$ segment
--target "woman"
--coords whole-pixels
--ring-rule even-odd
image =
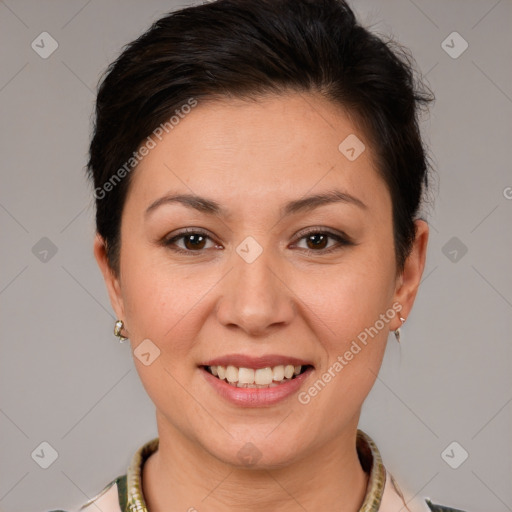
[[[400,340],[400,328],[410,314],[425,264],[429,226],[418,215],[427,182],[428,164],[418,125],[418,110],[433,98],[414,81],[410,57],[359,26],[350,8],[341,0],[221,0],[177,11],[159,20],[111,65],[99,89],[89,165],[97,208],[97,234],[94,251],[118,319],[114,329],[121,342],[129,338],[140,379],[155,406],[159,436],[138,449],[126,474],[115,479],[80,510],[125,511],[347,511],[451,511],[424,498],[404,499],[369,435],[357,429],[361,408],[377,377],[390,331]]]

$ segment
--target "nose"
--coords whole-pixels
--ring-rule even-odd
[[[295,315],[294,296],[282,267],[276,259],[272,257],[269,250],[265,250],[252,262],[247,261],[237,253],[233,254],[233,267],[223,281],[220,295],[216,310],[218,322],[231,329],[239,328],[250,336],[264,336],[277,328],[289,325]]]

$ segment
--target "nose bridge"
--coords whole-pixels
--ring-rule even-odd
[[[279,261],[271,249],[264,249],[253,237],[247,237],[236,249],[232,255],[232,261],[233,269],[230,273],[217,312],[219,321],[225,325],[236,325],[246,332],[253,334],[263,333],[272,325],[289,323],[293,315],[293,309],[290,295],[278,277]]]

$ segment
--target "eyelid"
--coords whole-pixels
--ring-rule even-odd
[[[201,228],[187,227],[189,228],[184,228],[173,234],[164,236],[161,240],[161,244],[165,247],[172,248],[170,249],[178,253],[184,253],[192,255],[200,255],[204,253],[204,249],[196,251],[187,250],[176,246],[176,240],[182,239],[184,237],[189,234],[195,234],[202,235],[216,245],[219,245],[209,233],[205,230]]]
[[[295,240],[291,246],[295,245],[309,235],[320,234],[326,235],[337,242],[333,246],[323,249],[318,250],[301,248],[299,249],[309,254],[325,255],[342,248],[345,246],[357,245],[347,234],[342,231],[332,230],[332,229],[320,226],[315,227],[312,227],[302,230],[295,235]]]
[[[342,231],[334,230],[330,228],[319,226],[312,227],[306,228],[300,231],[295,235],[295,239],[301,239],[306,236],[310,234],[326,234],[330,235],[334,237],[342,238],[348,242],[352,242],[352,239],[346,233]]]

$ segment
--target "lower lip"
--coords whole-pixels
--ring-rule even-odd
[[[263,407],[273,405],[296,393],[312,372],[313,368],[309,367],[305,371],[289,381],[274,387],[264,388],[241,388],[235,387],[209,373],[205,368],[200,368],[205,378],[220,395],[227,400],[235,405],[249,407]]]

